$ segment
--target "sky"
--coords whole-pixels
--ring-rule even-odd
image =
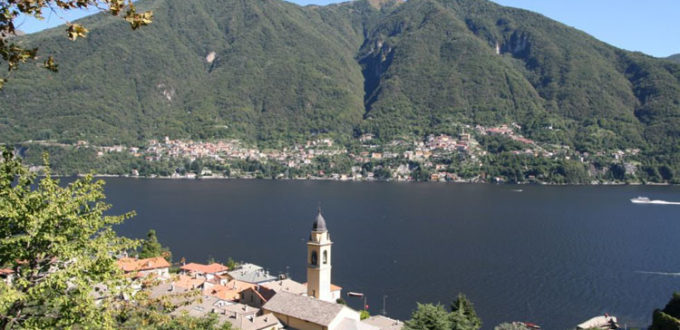
[[[665,57],[680,52],[680,0],[491,0],[502,5],[526,9],[537,12],[568,25],[584,31],[605,42],[624,49],[643,52],[658,57]],[[36,32],[46,28],[53,27],[64,23],[64,19],[73,20],[95,12],[76,11],[59,15],[44,13],[46,19],[42,21],[24,17],[19,19],[16,23],[18,28],[28,33]],[[321,5],[340,2],[347,0],[288,0],[301,5],[316,4]]]

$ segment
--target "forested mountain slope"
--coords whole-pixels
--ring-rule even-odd
[[[492,125],[515,122],[522,126],[522,134],[539,141],[565,144],[586,152],[639,147],[650,163],[680,164],[680,64],[614,48],[577,30],[528,11],[503,7],[485,0],[461,0],[357,1],[334,5],[303,7],[279,0],[139,0],[139,7],[155,11],[154,24],[133,33],[124,23],[101,14],[82,21],[91,31],[87,39],[72,43],[65,38],[62,27],[21,38],[22,42],[41,46],[41,54],[53,54],[61,69],[54,75],[25,65],[0,94],[0,139],[11,144],[29,139],[84,140],[101,144],[125,143],[133,144],[160,137],[207,139],[233,137],[255,142],[270,143],[295,141],[323,132],[345,140],[364,132],[373,132],[383,141],[402,135],[419,137],[431,133],[457,133],[458,124]]]

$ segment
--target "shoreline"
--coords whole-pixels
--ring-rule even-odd
[[[518,186],[532,185],[551,186],[680,186],[679,184],[648,182],[644,183],[640,182],[631,183],[621,182],[604,182],[580,184],[557,183],[541,182],[512,183],[506,182],[500,183],[481,181],[466,180],[450,181],[423,181],[375,180],[343,180],[339,179],[318,177],[302,178],[286,178],[278,179],[266,178],[244,177],[205,176],[201,177],[190,177],[154,176],[150,177],[144,176],[118,175],[106,174],[93,174],[94,178],[104,179],[107,178],[122,178],[146,180],[242,180],[286,181],[325,181],[355,183],[430,183],[453,184],[488,184]],[[74,176],[53,175],[56,177],[84,177],[88,174],[78,174]]]

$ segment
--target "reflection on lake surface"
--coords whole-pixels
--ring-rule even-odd
[[[372,313],[377,314],[382,308],[383,295],[387,295],[387,314],[393,318],[408,319],[417,302],[441,302],[447,306],[459,291],[471,298],[487,329],[504,321],[531,321],[550,329],[571,327],[591,317],[605,312],[618,316],[622,326],[642,326],[650,324],[652,311],[665,305],[674,290],[680,290],[680,239],[680,206],[632,204],[629,199],[640,196],[669,201],[680,201],[680,188],[639,186],[606,187],[502,186],[494,185],[307,182],[295,181],[228,181],[106,179],[108,201],[114,205],[114,214],[134,210],[139,214],[117,229],[123,235],[142,237],[151,228],[155,228],[162,243],[171,247],[176,260],[205,261],[210,257],[224,261],[229,257],[259,264],[275,273],[288,271],[294,280],[305,282],[305,243],[320,202],[333,240],[333,282],[348,291],[365,292]],[[357,308],[362,304],[347,297],[351,305]]]

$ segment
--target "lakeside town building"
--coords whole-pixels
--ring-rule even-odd
[[[118,259],[118,266],[128,277],[140,278],[152,275],[162,278],[168,278],[170,265],[163,257],[158,257],[142,259],[126,257]]]
[[[331,283],[332,259],[331,248],[333,244],[324,218],[319,208],[306,246],[307,283],[300,283],[283,275],[273,276],[261,266],[247,263],[234,270],[218,263],[205,264],[191,263],[181,265],[178,274],[170,275],[169,270],[170,265],[163,257],[143,259],[123,257],[118,260],[118,265],[131,281],[153,280],[154,284],[146,288],[149,298],[170,303],[177,307],[169,313],[174,317],[185,315],[195,317],[215,316],[219,324],[229,322],[235,328],[247,330],[282,329],[321,330],[358,330],[401,329],[401,323],[390,319],[375,318],[369,321],[361,321],[360,313],[337,301],[341,296],[342,288]]]
[[[0,269],[0,279],[5,281],[8,285],[12,283],[14,275],[14,271],[11,269]]]
[[[211,280],[217,276],[218,277],[227,273],[229,269],[225,266],[217,263],[213,263],[209,265],[205,265],[196,263],[190,263],[184,265],[180,267],[180,273],[185,275],[194,276],[204,276],[207,280]]]

